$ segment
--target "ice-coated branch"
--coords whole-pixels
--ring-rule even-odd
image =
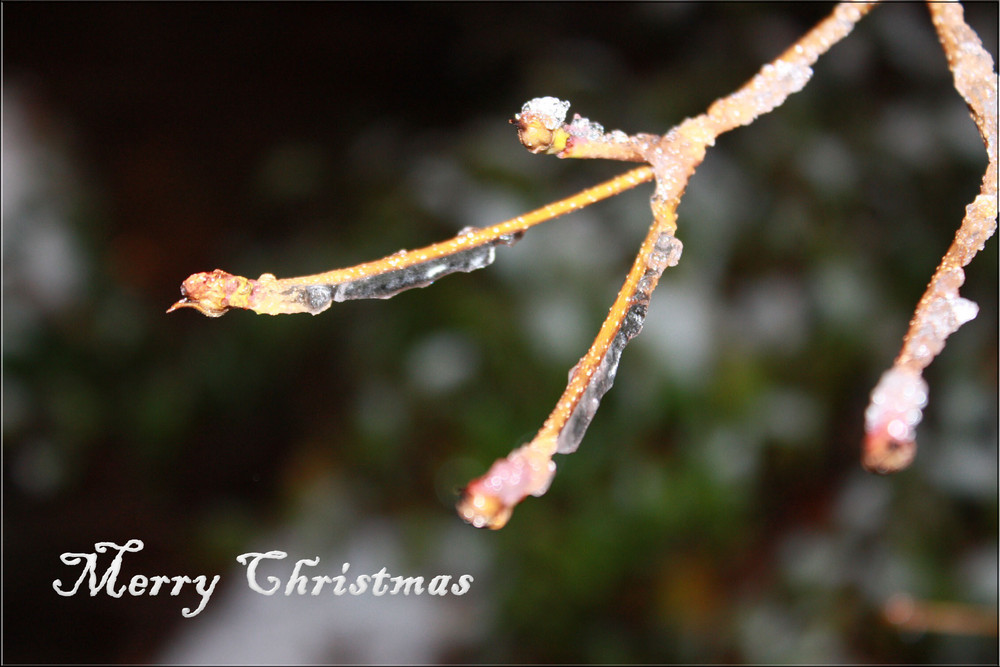
[[[389,298],[405,290],[429,285],[439,278],[455,272],[468,272],[485,267],[494,262],[496,246],[511,246],[531,227],[621,193],[651,179],[653,175],[650,167],[639,167],[591,188],[507,221],[485,228],[467,227],[452,239],[412,251],[401,250],[382,259],[314,275],[280,279],[269,273],[262,274],[257,280],[233,275],[220,269],[193,274],[181,284],[182,298],[168,309],[168,313],[181,308],[192,308],[209,317],[219,317],[234,308],[251,310],[261,314],[321,313],[333,303],[354,299]]]
[[[831,15],[822,21],[776,59],[763,67],[759,73],[735,93],[712,104],[707,113],[716,135],[737,127],[750,124],[753,120],[781,105],[789,95],[802,89],[812,76],[811,66],[836,43],[848,35],[856,23],[873,8],[876,2],[855,3],[845,2],[837,5]]]
[[[529,495],[542,496],[550,486],[556,467],[553,456],[575,452],[612,383],[625,345],[640,332],[653,293],[665,268],[678,264],[683,246],[676,236],[676,213],[688,182],[720,134],[749,124],[776,108],[810,81],[816,60],[847,35],[875,3],[844,3],[736,91],[712,103],[704,114],[684,120],[664,135],[605,131],[602,125],[576,114],[566,123],[570,103],[552,96],[531,99],[512,120],[521,142],[529,151],[565,158],[597,158],[646,163],[609,181],[516,218],[485,228],[466,228],[454,238],[416,250],[401,250],[381,259],[320,274],[280,279],[266,273],[255,281],[219,270],[191,275],[181,286],[182,298],[167,311],[190,307],[215,318],[236,307],[263,314],[320,313],[334,302],[365,298],[388,298],[404,290],[428,285],[446,274],[476,270],[493,263],[496,246],[513,244],[531,227],[655,179],[651,205],[653,221],[622,286],[590,348],[570,372],[567,387],[534,438],[495,463],[467,486],[458,507],[459,515],[474,526],[496,529],[506,524],[515,506]],[[947,337],[979,312],[977,305],[959,295],[965,267],[995,231],[997,218],[997,80],[993,63],[973,31],[965,24],[960,4],[927,3],[958,90],[967,103],[986,146],[988,164],[979,196],[968,206],[962,224],[918,305],[898,358],[878,382],[865,415],[866,438],[863,464],[872,471],[889,472],[908,466],[915,453],[915,432],[929,393],[921,372],[943,348]]]
[[[677,265],[683,244],[676,238],[676,211],[688,182],[719,134],[746,124],[779,106],[789,95],[802,89],[812,75],[811,64],[835,43],[844,37],[873,4],[839,4],[834,12],[736,92],[714,103],[705,114],[686,120],[662,136],[647,134],[628,135],[618,129],[606,134],[602,125],[576,114],[570,123],[564,123],[571,103],[550,96],[527,101],[512,121],[524,146],[533,153],[553,154],[561,158],[600,158],[649,163],[657,183],[650,203],[654,220],[621,290],[590,349],[571,371],[568,386],[534,439],[493,464],[486,474],[469,483],[457,508],[462,518],[477,527],[500,528],[508,521],[515,505],[529,495],[541,496],[548,489],[556,469],[552,456],[575,452],[603,397],[612,384],[623,348],[640,331],[652,294],[665,267]]]
[[[943,349],[949,336],[979,313],[977,304],[958,295],[965,280],[964,268],[984,246],[997,228],[997,77],[992,59],[973,30],[965,23],[961,4],[929,2],[928,7],[953,75],[956,89],[965,100],[985,145],[988,161],[980,192],[966,208],[964,217],[956,235],[918,303],[900,352],[889,371],[884,374],[873,391],[865,416],[865,436],[862,463],[868,470],[882,474],[895,472],[909,466],[916,454],[916,429],[927,401],[927,387],[921,373]]]

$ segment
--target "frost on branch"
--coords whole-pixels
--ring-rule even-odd
[[[875,4],[869,3],[841,3],[835,8],[833,13],[774,61],[766,65],[745,85],[735,93],[714,103],[709,109],[707,114],[715,127],[716,134],[741,126],[749,124],[758,117],[771,111],[781,105],[789,95],[799,91],[807,84],[813,73],[812,66],[830,47],[850,33],[854,26]]]
[[[910,331],[905,339],[900,359],[904,363],[920,368],[926,367],[934,357],[943,350],[947,337],[956,331],[959,327],[975,318],[978,313],[978,305],[958,295],[958,288],[964,281],[964,273],[960,268],[951,267],[940,271],[935,275],[928,290],[929,297],[918,309],[911,323]]]
[[[966,208],[962,223],[917,306],[899,354],[890,370],[884,374],[873,392],[866,416],[863,465],[872,472],[889,473],[903,469],[912,462],[916,451],[915,430],[927,401],[927,386],[920,374],[943,349],[948,337],[978,314],[978,304],[959,296],[959,289],[965,280],[964,269],[997,229],[997,79],[992,59],[973,30],[965,23],[961,5],[948,3],[927,3],[953,75],[956,89],[965,99],[985,145],[988,161],[980,193]]]

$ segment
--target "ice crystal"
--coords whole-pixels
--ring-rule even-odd
[[[555,130],[563,124],[570,107],[570,102],[561,100],[555,97],[548,96],[532,99],[524,104],[520,115],[533,115],[539,118],[546,129]]]
[[[588,141],[601,141],[604,137],[604,127],[599,123],[591,121],[576,114],[569,126],[568,131],[573,136],[582,138]]]

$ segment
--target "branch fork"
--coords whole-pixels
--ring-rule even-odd
[[[236,307],[270,315],[304,312],[319,314],[334,302],[364,298],[389,298],[406,289],[426,286],[449,273],[473,271],[493,263],[496,247],[513,245],[530,227],[655,180],[650,206],[653,220],[621,288],[590,348],[570,372],[568,386],[533,439],[494,463],[486,473],[468,484],[458,505],[459,516],[476,527],[499,529],[507,523],[515,507],[529,495],[542,496],[550,486],[557,468],[553,456],[576,451],[606,392],[612,387],[623,348],[640,332],[653,293],[665,268],[677,265],[684,247],[677,237],[676,211],[688,182],[718,136],[773,110],[809,82],[816,59],[846,36],[875,3],[841,3],[821,22],[734,93],[714,102],[704,114],[685,120],[663,135],[606,131],[602,125],[576,114],[566,123],[570,103],[551,96],[531,99],[512,120],[522,144],[531,152],[565,158],[618,160],[645,164],[580,193],[491,227],[465,229],[452,239],[411,251],[402,250],[382,259],[324,273],[285,279],[266,273],[253,280],[219,270],[191,275],[181,286],[182,298],[166,312],[189,307],[214,318]],[[977,315],[978,306],[958,295],[966,266],[995,231],[997,216],[997,79],[992,60],[963,18],[960,4],[928,2],[928,7],[959,90],[983,138],[989,160],[980,194],[968,207],[961,226],[919,303],[897,359],[875,387],[865,417],[864,467],[883,474],[907,467],[916,453],[915,434],[929,393],[921,372],[944,347],[946,337]]]

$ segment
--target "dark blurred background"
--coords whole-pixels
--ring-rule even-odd
[[[981,307],[925,373],[931,392],[912,469],[885,479],[861,471],[859,453],[867,395],[897,353],[913,309],[980,183],[985,153],[921,4],[880,6],[817,64],[811,85],[767,117],[721,138],[697,173],[679,210],[684,259],[659,283],[643,333],[625,351],[619,374],[578,453],[564,458],[549,494],[526,500],[500,532],[476,531],[455,516],[456,490],[536,432],[601,324],[649,222],[648,186],[534,230],[487,269],[381,301],[339,303],[321,316],[266,317],[238,311],[214,321],[190,311],[164,315],[188,274],[218,267],[241,275],[300,275],[346,266],[509,218],[620,173],[630,166],[532,156],[506,122],[528,98],[554,94],[611,130],[662,132],[735,89],[830,11],[830,4],[342,4],[6,3],[3,8],[3,657],[6,662],[974,662],[997,662],[997,640],[963,620],[952,633],[893,626],[882,613],[892,599],[947,604],[997,627],[997,244],[994,238],[969,268],[963,294]],[[389,571],[406,576],[473,573],[476,583],[462,596],[265,597],[250,592],[235,556],[274,549],[321,561],[316,573]],[[122,575],[223,575],[203,614],[181,618],[197,597],[59,597],[51,582],[78,576],[58,556],[136,537],[146,549],[127,557]],[[967,3],[966,16],[996,59],[997,3]]]

